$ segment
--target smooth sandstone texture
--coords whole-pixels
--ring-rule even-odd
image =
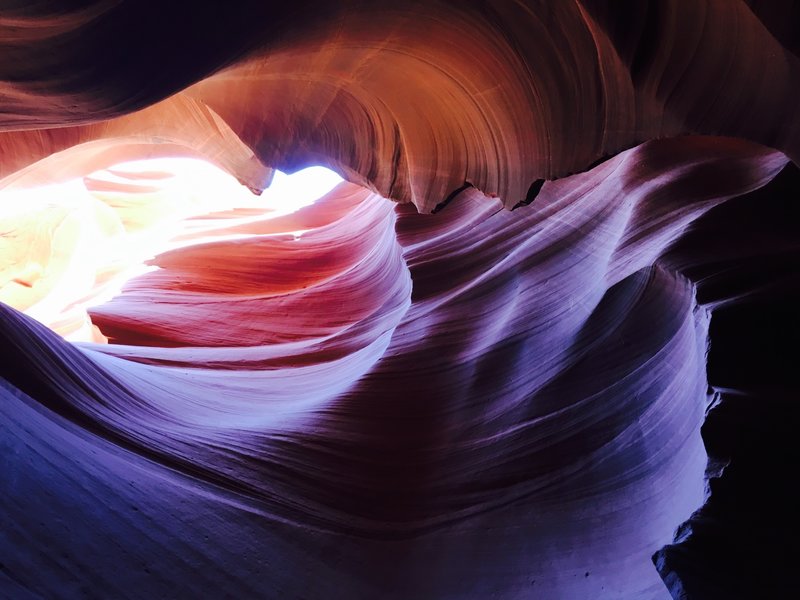
[[[780,43],[793,10],[790,1],[753,11],[745,2],[671,0],[660,2],[403,2],[239,2],[225,11],[213,5],[193,6],[144,0],[136,2],[95,2],[76,10],[52,1],[3,10],[0,68],[4,101],[0,121],[10,131],[2,134],[2,175],[58,151],[104,140],[103,152],[82,160],[94,169],[120,161],[104,148],[129,144],[128,136],[189,148],[219,162],[253,188],[264,187],[256,162],[288,170],[308,164],[327,164],[355,182],[368,184],[387,197],[414,204],[427,213],[466,182],[512,206],[524,199],[531,183],[586,169],[599,159],[651,138],[696,133],[742,137],[775,148],[797,159],[800,134],[794,99],[800,91],[800,66],[797,55]],[[167,100],[126,117],[112,119],[176,93]],[[136,147],[117,153],[145,153]]]
[[[783,596],[790,590],[792,491],[780,484],[796,419],[793,361],[775,348],[797,343],[797,212],[789,208],[798,191],[800,69],[795,4],[789,1],[511,2],[168,3],[140,1],[10,3],[0,8],[0,204],[0,421],[0,593],[2,597],[463,598],[692,598]],[[273,170],[326,164],[348,179],[313,205],[288,215],[203,194],[175,199],[170,173],[96,174],[125,160],[174,155],[204,157],[256,192],[268,186]],[[31,189],[85,176],[79,194],[40,205],[29,201]],[[108,303],[90,303],[150,256],[154,257]],[[118,241],[143,240],[135,253]]]

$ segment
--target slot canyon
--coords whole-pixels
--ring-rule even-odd
[[[790,472],[798,465],[800,326],[800,2],[793,0],[364,0],[319,1],[2,0],[0,18],[0,599],[76,598],[385,599],[789,599],[800,595],[797,541],[800,494]]]

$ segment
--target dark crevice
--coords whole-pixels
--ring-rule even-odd
[[[654,564],[675,599],[718,599],[789,598],[798,592],[795,570],[800,554],[794,532],[800,530],[800,487],[796,485],[797,432],[800,427],[800,383],[797,379],[797,361],[800,344],[800,276],[800,240],[796,234],[800,229],[800,170],[790,163],[777,178],[760,190],[732,200],[706,213],[664,258],[690,267],[682,269],[698,284],[698,301],[714,307],[709,331],[708,380],[721,399],[708,413],[701,432],[709,458],[708,500],[677,530],[675,541],[653,555]]]
[[[435,214],[441,211],[452,201],[461,193],[467,189],[473,187],[470,183],[464,181],[464,184],[450,193],[444,200],[435,206],[431,212],[431,214]]]

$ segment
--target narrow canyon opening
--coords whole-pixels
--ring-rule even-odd
[[[627,2],[535,0],[236,3],[41,0],[0,5],[0,598],[234,598],[384,599],[560,598],[580,600],[785,598],[796,590],[798,495],[793,484],[800,338],[800,169],[800,52],[797,1],[661,0]]]
[[[324,167],[309,167],[289,175],[275,170],[269,187],[258,195],[213,164],[202,159],[168,157],[124,162],[62,183],[19,190],[0,191],[0,301],[20,310],[72,341],[105,342],[109,340],[92,321],[92,310],[119,295],[131,279],[159,269],[151,262],[162,253],[187,247],[257,235],[239,232],[249,224],[284,217],[313,204],[343,180],[338,174]],[[300,237],[304,230],[278,231],[266,235]]]

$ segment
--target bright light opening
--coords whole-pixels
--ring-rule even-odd
[[[144,263],[165,251],[189,245],[245,236],[238,231],[252,222],[276,219],[311,205],[342,181],[340,176],[324,167],[311,167],[290,175],[277,171],[270,186],[259,197],[215,165],[196,159],[174,158],[128,162],[62,184],[33,189],[0,192],[0,301],[28,314],[71,340],[105,340],[92,324],[85,310],[111,300],[131,278],[156,268]],[[302,231],[281,231],[281,235],[302,236]]]
[[[202,160],[186,158],[161,158],[126,162],[92,175],[113,179],[115,175],[133,175],[146,181],[148,175],[154,175],[157,180],[166,176],[173,177],[184,191],[192,193],[210,205],[266,207],[281,214],[286,214],[312,204],[335,187],[342,179],[338,174],[324,167],[310,167],[289,175],[277,170],[269,187],[258,197],[233,177],[212,164]]]

